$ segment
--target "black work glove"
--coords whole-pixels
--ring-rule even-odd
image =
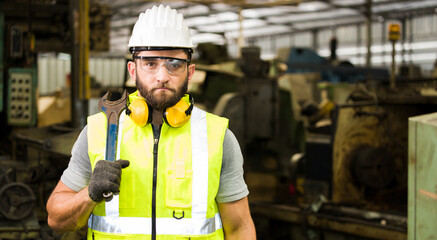
[[[115,194],[119,192],[121,176],[121,169],[128,167],[130,162],[127,160],[118,160],[114,162],[110,161],[103,160],[99,160],[96,164],[92,173],[91,178],[89,184],[88,192],[91,199],[95,202],[101,202],[104,198],[103,194],[106,193],[111,192]]]

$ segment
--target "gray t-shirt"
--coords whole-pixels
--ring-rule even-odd
[[[235,201],[243,198],[249,194],[248,189],[243,178],[243,157],[237,140],[233,133],[227,128],[225,135],[223,146],[223,153],[222,164],[219,187],[218,192],[215,200],[222,203]],[[87,130],[87,126],[81,131],[81,132],[72,149],[72,156],[68,166],[61,177],[61,180],[66,186],[75,191],[79,191],[88,185],[92,171],[88,153]]]

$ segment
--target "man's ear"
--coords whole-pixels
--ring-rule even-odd
[[[136,81],[136,67],[135,62],[131,61],[130,60],[127,64],[127,68],[129,72],[130,76],[133,81]]]
[[[194,74],[195,70],[195,64],[190,64],[188,67],[188,80],[190,80]]]

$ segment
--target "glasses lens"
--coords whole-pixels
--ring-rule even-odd
[[[152,73],[156,71],[160,65],[159,59],[155,58],[141,58],[140,60],[141,66],[145,71],[150,72]]]
[[[143,69],[147,72],[154,74],[158,72],[160,68],[161,68],[163,64],[167,70],[168,73],[172,75],[177,75],[181,73],[185,70],[186,61],[185,61],[181,59],[167,58],[155,57],[139,57],[141,66],[142,70]]]
[[[166,68],[170,74],[178,74],[182,73],[185,69],[185,61],[183,61],[175,59],[168,59],[165,64]]]

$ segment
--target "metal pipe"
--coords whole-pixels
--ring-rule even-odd
[[[313,29],[311,33],[312,33],[312,44],[313,50],[317,52],[318,48],[319,48],[318,39],[318,29]]]
[[[383,47],[382,52],[382,57],[383,61],[382,62],[383,66],[386,66],[386,61],[385,63],[386,57],[386,50],[385,46],[387,42],[387,30],[385,26],[386,24],[385,18],[383,22],[382,20],[381,35],[381,42]]]
[[[82,93],[84,88],[83,81],[84,83],[83,72],[88,69],[88,58],[86,54],[84,57],[83,53],[88,51],[88,46],[84,40],[89,38],[88,31],[83,30],[89,28],[87,18],[83,18],[83,14],[88,16],[88,4],[83,0],[77,1],[70,1],[71,15],[72,37],[71,62],[71,126],[74,128],[81,128],[85,126],[88,109],[88,101],[84,99]]]
[[[242,57],[242,47],[244,47],[244,43],[243,26],[243,22],[242,7],[239,7],[238,16],[239,14],[239,28],[238,45],[238,57]]]
[[[406,53],[405,47],[406,39],[406,22],[405,18],[402,18],[401,21],[401,28],[402,26],[401,35],[401,49],[402,61],[402,65],[406,65],[405,57]]]
[[[322,212],[324,211],[328,211],[332,213],[340,213],[343,215],[345,215],[357,217],[368,220],[372,220],[385,219],[385,220],[393,222],[395,224],[406,228],[407,224],[407,217],[403,215],[398,215],[387,213],[381,212],[371,211],[355,208],[343,206],[325,205],[324,204],[322,208]]]
[[[396,62],[396,58],[395,60],[396,54],[396,42],[394,41],[392,41],[392,60],[390,76],[390,86],[391,88],[395,88],[395,78]]]
[[[367,44],[366,66],[367,68],[371,67],[371,61],[372,55],[371,51],[372,41],[372,0],[367,0],[366,5],[366,20],[367,34],[366,38],[367,40],[366,44]]]
[[[357,58],[360,59],[360,63],[361,63],[362,55],[361,47],[362,41],[361,43],[362,38],[361,29],[361,24],[357,24],[356,29],[357,27],[357,39],[356,46],[357,44],[356,48],[358,49],[358,53]]]
[[[411,16],[408,18],[409,26],[409,75],[410,79],[412,79],[414,78],[413,67],[413,61],[412,57],[413,55],[413,51],[412,44],[414,40],[413,37],[413,25],[412,23],[413,19]]]

